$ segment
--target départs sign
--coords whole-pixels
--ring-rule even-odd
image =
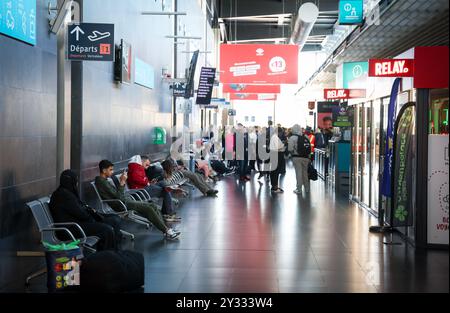
[[[373,59],[369,61],[369,77],[414,77],[414,59]]]
[[[299,47],[296,45],[280,45],[258,44],[222,44],[220,50],[220,82],[225,83],[260,84],[298,84],[298,61]]]

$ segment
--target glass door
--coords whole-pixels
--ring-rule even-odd
[[[361,125],[360,104],[354,106],[354,110],[353,114],[354,120],[353,119],[352,138],[352,196],[354,200],[359,201],[360,197],[360,159],[361,143],[360,139]]]
[[[370,151],[371,159],[371,182],[370,186],[371,190],[371,199],[370,208],[376,213],[378,213],[379,207],[379,195],[380,177],[381,179],[380,170],[380,159],[382,148],[381,149],[382,117],[382,103],[380,99],[372,101],[372,116],[371,120],[372,124],[371,141],[371,147]]]
[[[362,104],[360,115],[361,121],[360,139],[361,143],[360,166],[360,176],[361,184],[360,188],[361,197],[361,201],[366,207],[370,207],[370,187],[371,183],[370,178],[371,156],[370,158],[371,136],[371,101],[366,103]]]

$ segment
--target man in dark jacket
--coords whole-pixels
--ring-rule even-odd
[[[78,223],[87,236],[98,236],[100,239],[97,245],[97,250],[118,249],[121,240],[120,223],[120,219],[116,216],[101,216],[81,201],[78,192],[78,178],[75,172],[67,170],[60,175],[60,185],[56,191],[52,194],[50,204],[50,210],[55,223]],[[69,230],[77,237],[77,228],[69,227]],[[60,235],[62,240],[66,240],[66,238]]]

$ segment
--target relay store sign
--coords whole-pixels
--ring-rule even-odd
[[[114,61],[114,24],[104,24],[82,23],[80,24],[73,24],[68,26],[68,59],[72,60],[103,61]]]
[[[387,59],[375,60],[371,59],[373,60],[369,60],[369,77],[414,77],[414,59]]]
[[[221,70],[220,81],[223,83],[260,84],[298,84],[298,61],[299,47],[296,45],[279,45],[257,44],[222,44],[220,48],[220,72]]]
[[[224,84],[223,87],[223,92],[226,93],[253,93],[278,94],[282,91],[280,85],[262,85],[240,84]]]
[[[365,98],[366,96],[366,91],[363,89],[324,89],[324,98],[327,100],[352,99],[355,98]]]

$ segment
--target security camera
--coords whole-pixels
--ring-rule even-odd
[[[66,19],[67,15],[71,10],[73,0],[64,0],[63,4],[61,6],[57,11],[57,14],[55,18],[50,21],[50,30],[53,34],[57,34],[64,23],[65,19]]]

